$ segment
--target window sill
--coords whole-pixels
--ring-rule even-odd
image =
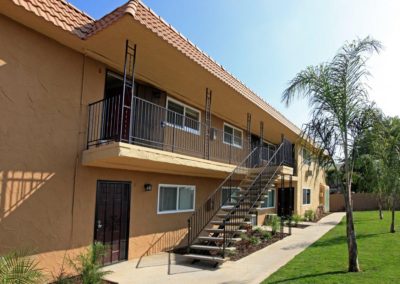
[[[243,146],[238,145],[230,143],[228,143],[224,141],[223,140],[223,144],[231,146],[239,149],[243,149]]]
[[[194,209],[191,209],[187,210],[183,210],[167,211],[160,211],[162,212],[158,211],[157,214],[160,215],[172,214],[183,213],[194,212]]]
[[[273,209],[276,209],[276,207],[260,207],[255,210],[260,211],[265,211]]]
[[[185,132],[186,132],[200,136],[200,129],[198,130],[188,127],[184,127],[176,125],[173,124],[165,121],[163,121],[163,127],[169,127],[181,130]]]

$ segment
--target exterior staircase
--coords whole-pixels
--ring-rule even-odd
[[[207,261],[215,263],[216,266],[226,260],[225,256],[235,250],[234,244],[241,240],[241,234],[245,233],[252,224],[251,220],[255,216],[256,210],[263,202],[266,196],[267,192],[275,187],[275,182],[279,176],[281,167],[284,163],[285,146],[288,147],[288,143],[283,142],[272,154],[269,149],[262,147],[255,148],[235,169],[209,197],[193,214],[188,220],[188,244],[186,257],[196,261]],[[229,194],[222,194],[223,190],[227,190]]]

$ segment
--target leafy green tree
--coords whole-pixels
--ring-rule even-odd
[[[342,47],[330,62],[314,66],[310,66],[297,74],[283,94],[282,99],[288,106],[297,94],[307,99],[311,108],[311,120],[303,127],[303,139],[317,146],[319,165],[326,168],[333,167],[338,172],[338,165],[343,163],[345,184],[342,183],[346,209],[347,238],[349,261],[348,271],[353,272],[360,271],[358,260],[358,253],[351,201],[351,187],[355,156],[354,147],[360,137],[369,126],[368,120],[371,107],[368,97],[368,89],[364,82],[369,73],[365,63],[372,52],[379,52],[382,47],[379,41],[368,38],[347,43]]]
[[[386,139],[386,135],[387,129],[385,123],[386,119],[380,110],[376,109],[373,113],[372,118],[372,126],[367,130],[365,132],[359,140],[355,148],[356,155],[355,170],[357,173],[358,179],[355,181],[358,191],[375,193],[378,203],[379,211],[379,218],[383,220],[383,204],[387,199],[385,178],[386,166],[385,162],[386,158],[386,150],[387,146]]]
[[[396,117],[388,119],[388,134],[386,138],[386,143],[387,147],[385,163],[386,163],[386,175],[387,188],[389,195],[391,203],[391,209],[392,213],[391,220],[390,232],[393,233],[395,232],[395,214],[397,203],[398,198],[400,191],[400,118]]]

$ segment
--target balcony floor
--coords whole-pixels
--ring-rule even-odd
[[[150,172],[154,172],[183,175],[211,177],[214,178],[224,178],[235,169],[236,165],[227,164],[189,156],[151,148],[119,142],[112,142],[106,145],[102,145],[83,151],[82,164],[86,166],[130,170]]]

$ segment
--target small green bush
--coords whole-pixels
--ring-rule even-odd
[[[270,223],[272,234],[275,235],[279,228],[279,223],[280,221],[278,217],[277,216],[273,216],[270,220]]]
[[[67,274],[63,268],[62,268],[60,272],[56,275],[53,274],[53,280],[52,284],[74,284],[75,282],[71,277],[71,275]]]
[[[302,217],[300,215],[296,214],[295,213],[292,217],[293,223],[294,221],[294,226],[298,227],[297,226],[302,219]]]
[[[264,231],[259,227],[256,227],[252,230],[255,232],[260,234]]]
[[[110,273],[110,271],[102,271],[101,268],[102,267],[101,262],[102,257],[104,256],[106,251],[106,247],[102,244],[98,242],[94,242],[84,253],[79,254],[75,260],[76,261],[70,261],[71,265],[74,269],[80,276],[83,284],[98,284],[102,283],[102,277]]]
[[[38,263],[30,256],[31,252],[27,250],[17,250],[19,251],[14,251],[4,256],[0,256],[0,283],[13,283],[17,284],[24,283],[28,284],[43,283],[43,275],[42,270],[38,267]]]
[[[271,238],[271,233],[267,231],[263,231],[261,234],[262,239],[267,240]]]
[[[304,214],[304,217],[306,221],[313,221],[315,218],[315,214],[313,210],[306,210]]]
[[[252,245],[256,245],[260,243],[260,239],[259,238],[255,236],[251,236],[249,239],[249,241]]]
[[[244,241],[248,241],[249,240],[249,236],[247,234],[243,233],[241,235],[240,233],[240,238]]]

